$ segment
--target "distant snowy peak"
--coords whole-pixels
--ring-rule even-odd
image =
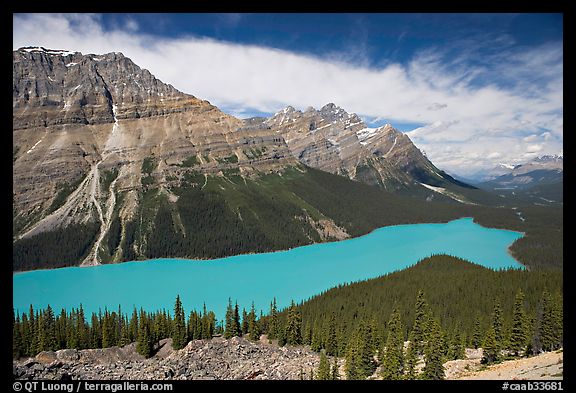
[[[367,127],[356,131],[356,134],[360,143],[365,146],[369,144],[374,138],[385,133],[392,131],[396,131],[391,124],[385,124],[385,125],[377,128],[373,128]]]
[[[558,163],[563,162],[563,155],[561,154],[559,155],[546,155],[538,157],[532,160],[535,162],[542,163]]]
[[[502,163],[499,163],[498,166],[503,168],[506,169],[512,170],[516,167],[518,166],[518,165]]]
[[[43,47],[38,47],[28,46],[30,47],[25,47],[18,49],[29,53],[32,52],[43,52],[49,55],[64,56],[74,55],[75,54],[80,52],[75,52],[64,50],[57,50],[47,49]]]

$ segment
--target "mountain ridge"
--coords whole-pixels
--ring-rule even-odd
[[[71,255],[51,250],[52,259],[70,259],[88,265],[153,257],[172,252],[174,256],[202,257],[219,255],[202,252],[197,241],[219,244],[224,253],[268,250],[342,238],[358,232],[356,221],[339,221],[340,212],[324,205],[338,201],[322,196],[328,184],[338,184],[331,192],[356,194],[362,183],[376,186],[384,191],[425,201],[437,200],[457,204],[473,204],[467,193],[471,188],[439,170],[415,147],[407,136],[388,125],[371,130],[359,118],[330,102],[318,110],[310,107],[304,112],[288,107],[269,118],[238,119],[223,112],[208,102],[181,92],[160,81],[119,52],[98,55],[41,48],[22,48],[13,52],[13,219],[15,267],[29,266],[51,242],[70,243]],[[348,183],[316,174],[312,167],[356,181]],[[374,195],[394,205],[403,204],[399,199]],[[164,244],[153,237],[158,228],[163,228]],[[356,202],[345,198],[347,208],[357,209]],[[304,186],[309,192],[304,196],[292,184]],[[213,231],[228,226],[231,236]],[[274,224],[274,213],[284,220],[284,225]],[[209,222],[199,226],[193,222],[199,219]]]

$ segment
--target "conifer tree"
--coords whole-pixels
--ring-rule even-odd
[[[422,378],[430,380],[440,380],[445,378],[445,373],[443,365],[442,350],[444,344],[442,338],[442,334],[438,320],[433,319],[430,327],[429,336],[426,347],[425,354],[425,365],[422,371]]]
[[[32,356],[31,349],[32,338],[31,333],[32,332],[28,318],[27,313],[22,313],[21,324],[22,349],[22,356]]]
[[[277,313],[276,304],[276,298],[274,297],[273,301],[270,306],[270,310],[269,321],[268,327],[267,336],[270,342],[271,342],[272,339],[276,339],[278,337],[279,327],[278,317]]]
[[[365,319],[360,322],[359,335],[360,339],[359,343],[360,363],[360,369],[364,378],[365,378],[373,374],[374,370],[376,369],[376,365],[374,361],[374,354],[376,350],[374,347],[375,340],[374,339],[374,333],[370,325]]]
[[[301,326],[302,324],[301,316],[293,300],[289,309],[286,323],[285,328],[285,334],[286,344],[291,345],[300,345],[302,342]]]
[[[406,355],[404,362],[404,379],[411,380],[415,379],[417,375],[416,370],[416,366],[418,359],[417,350],[414,344],[414,339],[413,341],[412,334],[409,338],[409,342]]]
[[[358,365],[359,352],[358,343],[356,337],[352,337],[348,342],[348,346],[346,351],[345,364],[345,372],[347,380],[356,380],[361,379],[361,370],[359,370]]]
[[[404,358],[403,354],[404,338],[403,330],[399,311],[395,308],[392,312],[388,325],[388,334],[385,346],[379,352],[380,362],[382,363],[381,378],[388,380],[395,380],[402,379]]]
[[[336,356],[334,356],[334,361],[331,370],[331,380],[339,380],[340,378],[338,365],[338,361]]]
[[[474,348],[475,349],[476,349],[481,345],[482,341],[482,336],[480,324],[480,319],[478,315],[475,317],[474,324],[472,340],[472,344]]]
[[[333,312],[330,316],[327,327],[327,330],[325,338],[325,343],[324,347],[328,356],[337,356],[337,348],[336,325],[336,317]]]
[[[19,316],[14,317],[14,309],[13,311],[13,337],[12,335],[13,343],[13,359],[19,359],[24,354],[23,347],[22,338],[20,328],[20,323]]]
[[[248,315],[245,309],[243,307],[242,314],[242,320],[241,327],[242,335],[244,335],[248,334],[248,323],[249,325]]]
[[[237,303],[237,301],[235,304],[233,318],[234,324],[233,322],[234,332],[235,332],[234,336],[242,336],[241,323],[240,325],[239,307]]]
[[[261,332],[257,322],[256,315],[254,307],[254,302],[252,302],[251,309],[248,315],[248,332],[249,338],[254,341],[255,341],[259,340]]]
[[[319,352],[322,348],[322,338],[320,333],[320,329],[315,325],[315,329],[311,329],[311,349],[316,352]]]
[[[492,316],[493,317],[492,322],[493,330],[494,328],[495,339],[499,347],[502,348],[504,343],[503,336],[503,331],[502,312],[500,302],[496,300]]]
[[[330,366],[328,359],[324,351],[321,351],[320,360],[317,372],[317,378],[315,379],[322,380],[327,380],[331,379]]]
[[[65,309],[62,307],[60,314],[56,319],[55,326],[56,334],[56,338],[57,348],[61,349],[66,348],[67,334],[68,316]]]
[[[132,315],[130,321],[129,325],[130,335],[130,340],[131,342],[136,341],[137,338],[139,333],[138,323],[139,323],[138,317],[138,313],[135,307],[134,307]]]
[[[136,347],[136,351],[144,357],[149,358],[152,354],[153,349],[153,345],[152,338],[150,332],[150,323],[144,311],[141,310],[140,314],[139,327],[139,332]]]
[[[234,308],[233,310],[231,299],[229,298],[225,319],[225,326],[224,337],[228,339],[234,336],[235,335],[234,318]]]
[[[515,299],[513,311],[513,317],[512,326],[508,348],[513,352],[515,356],[518,356],[519,352],[526,347],[527,341],[526,316],[524,310],[524,295],[522,291],[518,289]]]
[[[104,314],[102,320],[102,347],[105,348],[113,346],[112,335],[111,331],[112,329],[111,324],[112,326],[110,314],[105,307],[105,309]]]
[[[496,335],[495,331],[494,326],[490,326],[486,334],[483,344],[483,354],[482,363],[490,364],[499,361],[500,355],[500,348],[498,343],[496,339]]]
[[[30,319],[33,323],[31,327],[32,333],[32,339],[30,349],[30,354],[33,356],[37,354],[41,351],[41,335],[44,333],[40,330],[43,330],[42,313],[36,312],[34,317]]]
[[[131,343],[130,336],[130,331],[128,327],[128,320],[123,318],[123,323],[122,325],[123,327],[121,331],[121,336],[119,344],[122,347]]]
[[[215,333],[216,325],[216,317],[214,311],[208,311],[207,313],[205,312],[203,316],[201,321],[202,327],[202,339],[211,339]]]
[[[56,350],[56,342],[55,325],[54,314],[49,304],[42,314],[40,326],[39,337],[39,352],[44,351],[52,351]]]
[[[411,333],[414,352],[418,355],[423,353],[424,345],[424,341],[429,330],[429,322],[430,318],[429,307],[424,296],[424,292],[420,290],[417,296],[415,308],[415,318]]]
[[[78,347],[80,349],[84,349],[88,348],[90,339],[89,338],[89,331],[87,327],[83,307],[81,303],[77,313],[76,324],[76,331]]]
[[[93,348],[101,348],[102,346],[102,336],[100,326],[100,322],[96,314],[92,313],[91,321],[90,340],[90,347]],[[129,341],[132,342],[132,340]]]
[[[454,348],[453,357],[454,360],[459,359],[465,359],[466,357],[465,346],[465,338],[464,336],[460,334],[460,330],[458,328],[455,333],[453,338],[454,342],[453,347]]]
[[[548,291],[543,292],[542,305],[542,317],[540,325],[540,339],[543,351],[552,351],[557,349],[561,346],[563,333],[562,330],[562,313],[561,308],[557,299],[554,299]]]
[[[174,307],[174,318],[173,322],[172,343],[172,348],[177,350],[182,348],[186,345],[187,341],[187,331],[185,323],[184,310],[179,295],[177,296]]]

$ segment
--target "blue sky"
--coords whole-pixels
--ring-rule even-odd
[[[226,112],[241,117],[272,114],[288,105],[301,109],[333,102],[348,111],[358,113],[371,127],[389,123],[408,134],[435,164],[451,173],[467,175],[503,162],[519,164],[539,155],[561,153],[563,143],[563,18],[560,14],[91,14],[15,14],[13,48],[32,45],[91,53],[122,52],[157,77],[182,91],[210,101]]]

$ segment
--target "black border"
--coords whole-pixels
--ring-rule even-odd
[[[202,1],[188,1],[159,4],[155,2],[131,1],[115,2],[112,6],[98,2],[80,2],[69,4],[29,1],[3,5],[2,19],[6,21],[2,27],[8,31],[13,25],[12,13],[25,12],[108,12],[111,8],[116,12],[158,12],[159,8],[164,12],[330,12],[437,13],[441,12],[458,13],[493,12],[498,13],[515,12],[532,13],[562,13],[564,18],[564,78],[565,107],[572,109],[575,88],[573,55],[576,50],[574,24],[574,8],[569,0],[539,2],[525,1],[519,3],[503,0],[498,1],[488,0],[472,4],[463,1],[423,2],[371,2],[367,4],[334,1],[327,4],[305,4],[294,2],[270,2],[260,5],[237,2],[230,4]],[[228,387],[254,389],[273,389],[277,387],[321,389],[348,388],[383,389],[437,389],[461,392],[470,388],[488,391],[502,391],[503,381],[454,381],[321,381],[195,381],[147,381],[173,384],[173,391],[187,391],[191,389]],[[564,391],[571,391],[573,378],[571,333],[574,325],[566,311],[573,309],[573,288],[568,278],[576,277],[573,272],[574,264],[565,246],[564,249],[564,339],[564,366],[562,386]],[[4,338],[11,327],[12,289],[12,273],[11,258],[8,254],[2,266],[4,276],[1,282],[2,299],[0,306]],[[574,160],[571,155],[572,148],[568,147],[564,170],[567,177],[564,200],[573,201],[574,188],[572,181]],[[572,116],[568,116],[564,113],[565,145],[572,146],[573,134],[576,130]],[[11,351],[3,350],[7,366],[1,368],[4,376],[9,372],[12,361]],[[8,210],[12,203],[12,196],[5,192],[3,196],[7,200],[3,204],[7,213],[6,220],[8,224]],[[12,168],[11,155],[5,154],[6,168]],[[573,205],[564,210],[564,217],[572,217]],[[7,58],[13,48],[6,48],[6,70],[12,62]],[[15,382],[13,376],[3,385],[11,392],[14,386],[5,386]],[[5,115],[6,131],[12,127],[9,117]],[[11,170],[7,169],[8,175],[3,178],[13,180]],[[507,381],[522,383],[530,381]]]

